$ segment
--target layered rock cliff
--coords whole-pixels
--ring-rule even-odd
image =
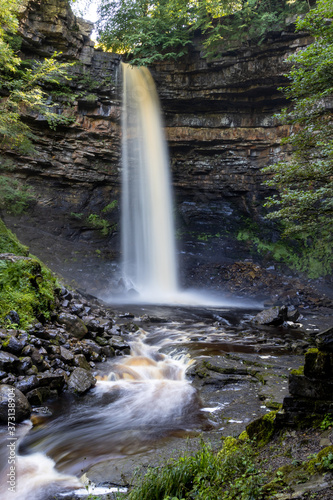
[[[286,103],[277,88],[285,83],[286,55],[309,43],[307,34],[295,34],[291,23],[284,32],[271,33],[260,46],[243,46],[225,51],[213,62],[209,62],[202,56],[200,35],[195,39],[190,52],[182,61],[175,63],[160,63],[151,68],[161,100],[171,159],[180,250],[193,253],[198,263],[203,256],[219,262],[236,257],[234,236],[246,217],[261,221],[263,200],[267,192],[262,183],[261,167],[278,159],[282,155],[280,140],[288,131],[272,116]],[[19,237],[56,270],[95,293],[110,286],[112,269],[105,271],[101,263],[102,256],[111,267],[119,252],[119,208],[102,212],[112,201],[114,208],[120,197],[120,124],[121,76],[119,56],[96,49],[89,37],[93,24],[78,19],[72,14],[65,0],[31,0],[22,14],[21,25],[23,56],[40,58],[61,51],[63,60],[76,61],[70,86],[75,97],[72,113],[74,120],[69,126],[51,130],[40,117],[26,116],[36,136],[36,153],[31,157],[23,157],[12,152],[7,154],[14,162],[15,170],[6,175],[15,175],[34,188],[36,200],[28,214],[18,217],[4,215],[6,223],[16,231]],[[112,229],[107,236],[87,220],[92,214],[104,218]]]

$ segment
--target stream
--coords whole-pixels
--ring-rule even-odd
[[[297,330],[281,327],[255,327],[251,320],[258,310],[248,309],[203,307],[134,305],[113,307],[121,322],[136,325],[128,339],[131,349],[130,354],[113,358],[96,366],[97,386],[82,397],[66,393],[58,400],[49,404],[47,410],[34,419],[34,427],[26,421],[17,428],[16,493],[9,492],[0,497],[4,500],[45,500],[51,498],[71,498],[88,493],[82,482],[97,484],[99,488],[89,490],[96,494],[110,492],[114,488],[126,488],[131,482],[135,469],[157,464],[186,452],[192,452],[199,448],[202,437],[218,448],[222,435],[238,435],[250,421],[262,415],[280,403],[288,392],[288,372],[302,364],[303,357],[295,354],[294,347],[304,334],[301,324]],[[6,457],[6,438],[5,437],[0,457]]]

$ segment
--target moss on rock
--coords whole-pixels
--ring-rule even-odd
[[[28,256],[29,250],[27,246],[21,244],[15,235],[5,226],[4,222],[0,218],[0,254],[5,253],[12,253],[16,255]]]
[[[272,411],[267,414],[257,419],[252,422],[246,427],[246,431],[250,439],[256,439],[257,445],[261,447],[268,443],[271,439],[275,431],[276,425],[275,427],[275,422],[277,411]]]
[[[50,270],[39,261],[36,257],[32,256],[28,257],[29,252],[27,247],[21,244],[13,233],[7,229],[2,220],[0,218],[0,324],[5,326],[13,323],[13,317],[19,318],[18,323],[21,328],[26,328],[34,322],[49,319],[56,302],[55,295],[55,289],[58,285],[57,281]]]

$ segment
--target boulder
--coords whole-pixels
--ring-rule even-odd
[[[15,367],[19,364],[19,359],[16,355],[9,353],[5,351],[0,351],[0,370],[3,370],[7,372],[14,368]]]
[[[31,407],[27,399],[23,393],[16,388],[9,385],[2,384],[4,385],[0,385],[0,421],[8,425],[9,418],[8,420],[9,415],[11,416],[15,416],[15,423],[18,423],[30,417]]]
[[[72,363],[74,359],[74,354],[63,346],[61,346],[60,349],[60,359],[66,363]]]
[[[38,380],[36,375],[32,375],[30,376],[24,377],[23,379],[18,381],[16,384],[16,388],[25,394],[30,391],[38,387]]]
[[[72,314],[66,313],[61,313],[58,318],[59,323],[63,324],[66,328],[66,330],[70,333],[75,337],[79,339],[82,339],[88,332],[88,330],[86,326],[82,320],[76,316]]]
[[[47,386],[51,389],[61,390],[66,382],[64,373],[61,369],[60,371],[56,370],[54,372],[48,371],[46,371],[42,373],[38,373],[37,377],[40,386],[43,387]]]
[[[74,370],[70,376],[68,382],[68,387],[70,391],[80,394],[84,393],[96,384],[96,380],[90,371],[79,367],[74,369]]]
[[[333,353],[333,327],[331,327],[317,334],[315,339],[319,349],[328,352]]]
[[[20,354],[23,349],[27,344],[28,340],[28,338],[27,334],[21,334],[18,338],[14,335],[10,335],[5,342],[6,350],[7,351],[13,354],[18,355]]]
[[[282,325],[287,319],[288,308],[285,306],[274,306],[259,313],[254,317],[253,322],[260,325]]]
[[[85,354],[76,354],[74,358],[74,364],[77,366],[85,369],[89,371],[90,367],[89,363],[84,355]]]

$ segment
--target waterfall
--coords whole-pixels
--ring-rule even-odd
[[[125,280],[139,292],[142,299],[166,300],[177,292],[177,273],[171,190],[168,153],[163,131],[159,101],[154,81],[148,69],[144,67],[133,67],[123,63],[122,154],[122,241],[123,271]]]

